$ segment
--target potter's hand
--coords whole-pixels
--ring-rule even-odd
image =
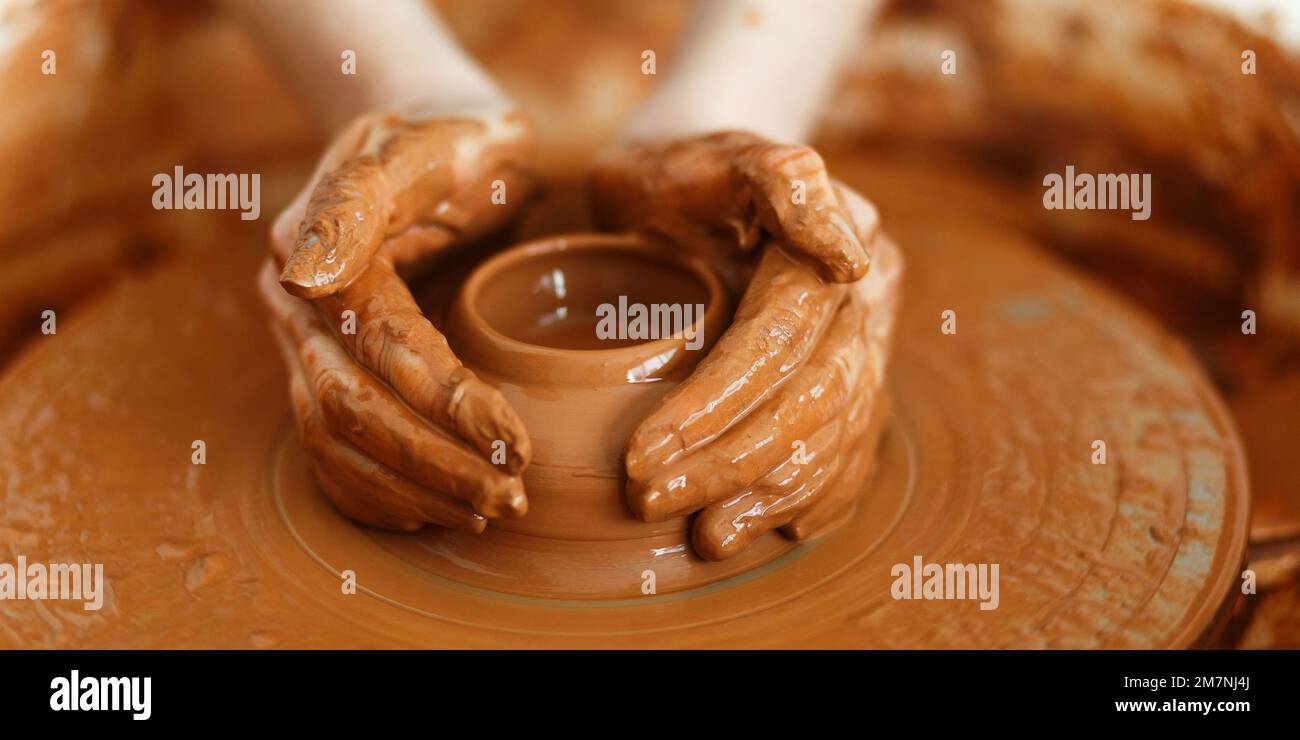
[[[865,204],[861,223],[853,224],[837,198],[836,190],[817,151],[804,146],[777,144],[747,132],[727,132],[665,141],[622,145],[601,159],[589,179],[589,193],[597,221],[613,229],[648,232],[685,244],[711,243],[724,254],[750,250],[770,237],[830,282],[849,282],[861,278],[868,270],[869,254],[864,244],[871,244],[877,225],[873,210]]]
[[[392,114],[368,114],[355,121],[336,139],[320,162],[314,181],[277,219],[272,236],[277,254],[285,260],[279,279],[285,290],[297,296],[312,299],[335,293],[363,274],[380,248],[398,265],[413,262],[452,244],[483,236],[504,225],[528,199],[533,179],[527,165],[531,157],[532,138],[529,124],[518,114],[494,113],[482,115],[412,119]]]
[[[874,247],[874,265],[866,278],[851,285],[827,283],[790,258],[775,242],[767,242],[731,326],[690,377],[659,404],[633,434],[626,449],[629,506],[644,520],[656,521],[700,511],[693,525],[693,544],[700,555],[717,560],[736,554],[756,536],[781,526],[793,537],[812,536],[837,520],[853,501],[870,467],[873,411],[878,402],[901,267],[896,249],[885,239],[874,239],[877,222],[873,207],[851,190],[834,184],[835,210],[851,219],[861,243]]]
[[[260,278],[260,289],[275,318],[276,333],[289,368],[294,411],[318,481],[337,506],[352,518],[374,526],[409,530],[430,523],[481,532],[487,518],[522,515],[528,507],[519,474],[530,458],[530,442],[520,420],[498,392],[460,365],[445,339],[421,313],[397,269],[457,243],[489,233],[506,222],[526,199],[531,180],[525,164],[531,136],[525,121],[515,116],[411,120],[389,115],[370,115],[349,126],[324,155],[313,182],[277,220],[271,236],[280,271],[268,262]]]

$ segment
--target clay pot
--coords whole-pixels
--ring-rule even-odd
[[[484,379],[498,387],[522,418],[533,442],[534,458],[524,477],[530,501],[528,516],[499,525],[509,531],[566,539],[606,540],[651,535],[671,530],[674,525],[646,524],[634,519],[623,501],[622,451],[627,438],[656,402],[689,373],[721,333],[729,317],[729,301],[717,276],[700,260],[651,245],[635,236],[579,233],[525,243],[486,260],[466,280],[450,312],[447,337],[460,358]],[[639,341],[625,333],[599,338],[598,306],[617,307],[622,299],[628,305],[674,304],[691,307],[691,328],[676,336]]]
[[[749,557],[724,564],[705,563],[690,553],[687,518],[645,524],[629,511],[624,496],[623,450],[629,435],[657,402],[686,377],[725,329],[732,309],[725,287],[706,263],[683,250],[652,243],[638,236],[588,233],[558,236],[521,244],[485,261],[465,280],[448,316],[447,337],[461,361],[499,389],[522,418],[533,444],[533,460],[523,476],[530,507],[524,518],[492,522],[487,533],[476,538],[453,538],[463,557],[479,562],[495,553],[511,561],[539,561],[559,558],[545,569],[565,581],[561,590],[606,596],[636,593],[644,568],[657,567],[662,590],[687,587],[752,566]],[[601,339],[599,306],[616,312],[621,298],[624,305],[676,304],[683,307],[677,335],[669,337],[661,324],[656,339],[636,339],[638,325],[603,324],[628,330]],[[759,547],[770,559],[776,551]]]

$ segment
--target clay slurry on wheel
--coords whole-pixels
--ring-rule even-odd
[[[1188,356],[1148,321],[1001,231],[923,213],[892,218],[891,233],[908,248],[909,271],[888,389],[897,418],[884,435],[880,468],[856,518],[776,567],[683,593],[624,600],[532,599],[474,588],[422,569],[382,546],[309,490],[288,499],[314,502],[288,517],[301,533],[355,532],[325,566],[297,541],[274,504],[272,463],[290,425],[285,385],[251,286],[259,255],[198,245],[155,273],[115,288],[61,325],[57,341],[38,342],[0,378],[0,468],[9,471],[0,516],[0,557],[104,562],[108,587],[103,610],[70,614],[62,603],[10,605],[4,646],[639,646],[949,646],[1186,646],[1199,643],[1236,589],[1245,545],[1247,493],[1241,451],[1215,394]],[[983,612],[970,601],[897,601],[890,598],[890,567],[919,555],[929,562],[998,562],[1002,578],[999,608]],[[362,592],[343,595],[337,571],[353,569]],[[189,444],[200,437],[207,442],[208,464],[193,466]],[[1108,443],[1108,464],[1092,465],[1090,444],[1100,438]],[[941,311],[957,311],[958,334],[939,332]],[[406,591],[421,594],[418,613],[390,598]],[[302,464],[292,444],[284,468]],[[415,537],[410,548],[436,547]]]

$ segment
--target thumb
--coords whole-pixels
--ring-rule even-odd
[[[809,147],[789,145],[763,144],[746,148],[734,158],[733,165],[750,188],[760,223],[784,247],[809,262],[823,278],[835,282],[854,282],[867,273],[870,257],[851,218],[840,205],[820,155]]]

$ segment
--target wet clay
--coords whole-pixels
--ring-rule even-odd
[[[1295,454],[1296,420],[1300,418],[1300,374],[1293,374],[1276,380],[1267,387],[1233,400],[1232,408],[1244,440],[1251,465],[1252,489],[1259,492],[1254,498],[1252,513],[1252,543],[1274,542],[1300,536],[1300,482],[1295,474]]]
[[[836,531],[794,546],[755,569],[696,588],[642,596],[643,574],[607,567],[639,588],[635,597],[595,600],[524,596],[435,573],[430,561],[458,555],[439,543],[446,530],[430,527],[412,535],[357,527],[321,496],[307,469],[288,407],[286,383],[252,285],[262,255],[257,233],[195,246],[157,274],[123,284],[40,340],[0,379],[0,468],[6,471],[0,503],[0,558],[102,562],[109,582],[104,610],[85,613],[78,604],[17,602],[5,608],[0,643],[10,646],[509,646],[1172,647],[1199,644],[1212,632],[1238,583],[1246,536],[1248,497],[1241,451],[1220,401],[1181,347],[1135,312],[1036,253],[1032,246],[975,218],[920,208],[927,192],[961,185],[946,171],[932,181],[893,182],[891,233],[908,248],[908,281],[886,390],[895,412],[881,439],[878,469],[859,506]],[[891,567],[919,555],[929,562],[997,562],[1002,570],[1000,607],[983,612],[971,601],[901,601],[890,598]],[[957,311],[958,334],[939,332],[940,314]],[[1108,443],[1108,465],[1091,464],[1091,443]],[[194,439],[207,442],[207,465],[190,463]],[[356,573],[358,594],[342,593],[340,572]],[[542,571],[550,565],[542,554],[527,563]]]
[[[532,130],[521,115],[502,110],[448,117],[435,111],[410,111],[405,114],[369,114],[352,123],[337,137],[321,160],[314,181],[276,222],[276,248],[284,265],[279,279],[287,291],[302,298],[318,298],[339,291],[367,270],[372,256],[381,251],[398,264],[411,262],[455,242],[462,242],[495,230],[527,202],[533,179],[531,171]],[[509,195],[508,199],[492,198],[493,187]]]
[[[699,260],[677,266],[668,252],[660,256],[641,254],[640,239],[596,234],[557,237],[514,248],[523,254],[493,260],[476,271],[461,304],[467,313],[477,314],[475,332],[492,331],[518,343],[562,350],[609,350],[645,344],[649,341],[623,332],[610,335],[600,327],[601,306],[616,306],[621,298],[626,304],[643,306],[662,305],[706,308],[727,300],[716,277]],[[668,376],[663,362],[635,374],[632,378],[652,382]],[[684,341],[647,349],[647,355],[687,353]],[[711,331],[719,331],[728,306],[715,307]],[[703,327],[693,328],[703,316],[703,310],[688,325],[683,317],[681,326],[704,337]],[[661,328],[655,325],[655,339],[670,338]],[[703,344],[688,350],[703,355]],[[586,355],[566,354],[575,362]],[[528,368],[516,368],[516,373],[528,373]]]
[[[760,536],[804,512],[833,478],[840,486],[860,492],[868,469],[842,464],[834,453],[842,435],[869,468],[885,409],[875,404],[893,313],[881,309],[872,316],[871,331],[859,322],[859,314],[843,325],[871,347],[868,353],[852,337],[826,337],[837,358],[849,365],[870,358],[872,377],[864,381],[863,401],[841,420],[824,429],[805,424],[792,433],[808,439],[807,461],[781,463],[748,492],[744,481],[731,484],[743,494],[692,521],[693,508],[647,519],[625,505],[624,444],[651,410],[662,404],[721,338],[737,348],[708,359],[723,378],[738,378],[755,346],[742,325],[739,337],[723,333],[730,308],[723,282],[691,251],[633,236],[586,234],[553,237],[520,246],[490,259],[467,278],[451,310],[447,328],[449,345],[473,371],[501,392],[522,418],[533,444],[534,458],[522,476],[529,496],[529,515],[516,519],[496,521],[478,537],[436,532],[440,548],[456,550],[454,557],[424,557],[430,570],[462,580],[518,594],[610,598],[640,594],[640,580],[625,574],[654,572],[660,594],[687,589],[753,568],[790,549],[782,537]],[[629,344],[617,339],[602,348],[596,336],[597,306],[625,302],[643,305],[698,304],[693,328],[677,337]],[[806,291],[824,291],[832,308],[848,290],[828,285],[775,250],[765,257],[756,281],[766,280],[765,272],[789,272],[795,292],[760,290],[747,295],[751,314],[796,315]],[[881,291],[892,306],[901,262],[892,244],[884,246],[879,271],[862,288]],[[805,522],[807,536],[825,530],[858,498],[848,495],[816,528]],[[562,348],[523,340],[540,335],[554,340],[556,333],[545,326],[561,321]],[[785,335],[812,345],[822,332],[787,327]],[[714,475],[725,475],[716,453],[702,457]],[[768,512],[783,518],[755,527],[750,521]],[[739,531],[701,539],[700,529]],[[710,550],[711,541],[725,542],[728,550]],[[812,402],[798,391],[790,395],[804,405]],[[703,561],[735,558],[723,566]],[[528,567],[544,557],[548,568]]]
[[[641,580],[626,577],[652,568],[663,592],[696,586],[749,569],[789,549],[787,542],[771,541],[728,566],[707,566],[690,552],[687,518],[651,524],[637,520],[624,502],[623,447],[633,428],[664,395],[688,375],[725,329],[731,303],[720,280],[702,259],[635,236],[589,233],[552,237],[517,246],[486,261],[469,275],[448,311],[447,336],[452,350],[476,374],[498,389],[523,421],[532,441],[533,459],[522,475],[529,499],[528,516],[494,522],[482,536],[461,536],[453,532],[430,532],[436,548],[400,548],[432,571],[460,581],[514,593],[574,597],[624,597],[640,593]],[[630,305],[685,304],[703,309],[676,334],[649,340],[597,336],[599,306],[617,304],[621,299]],[[438,305],[425,305],[435,315],[444,312]]]
[[[850,282],[868,273],[871,246],[879,226],[873,209],[858,207],[857,219],[847,213],[842,191],[831,180],[818,153],[810,147],[775,143],[748,132],[733,131],[666,141],[629,142],[608,153],[596,165],[587,184],[597,222],[612,228],[659,234],[673,240],[689,242],[713,239],[719,251],[756,249],[765,236],[782,243],[820,277],[832,282]],[[791,198],[791,182],[802,183],[801,198]]]
[[[583,350],[556,352],[538,332],[570,340],[598,305],[625,308],[635,293],[650,292],[650,306],[703,312],[705,303],[678,299],[699,279],[684,280],[649,265],[617,276],[591,255],[552,256],[602,266],[602,276],[574,263],[569,287],[564,264],[549,267],[555,308],[518,300],[527,277],[495,260],[468,278],[449,325],[469,351],[495,345],[477,357],[496,378],[483,383],[421,313],[395,273],[411,252],[430,255],[465,237],[476,208],[457,209],[452,201],[475,193],[473,171],[495,175],[520,166],[530,136],[518,117],[412,122],[389,116],[363,118],[342,134],[321,161],[318,178],[278,220],[272,238],[283,265],[279,282],[291,294],[314,301],[316,311],[277,292],[267,267],[260,282],[291,377],[291,402],[317,482],[340,510],[365,525],[410,532],[430,523],[477,535],[490,519],[522,518],[530,507],[521,475],[532,454],[531,426],[520,418],[509,391],[537,380],[562,399],[532,418],[537,426],[573,419],[603,440],[626,440],[627,498],[631,511],[645,523],[663,523],[702,511],[692,531],[694,553],[716,561],[736,556],[757,536],[782,526],[790,536],[809,536],[844,516],[855,498],[829,495],[831,480],[856,489],[862,481],[841,450],[861,441],[878,400],[902,264],[891,244],[888,268],[848,287],[867,272],[878,228],[877,212],[864,199],[830,179],[817,152],[737,132],[634,147],[608,157],[592,177],[591,192],[602,217],[667,239],[662,251],[711,256],[728,274],[751,271],[735,322],[697,372],[647,406],[626,403],[667,389],[621,387],[669,380],[679,365],[683,376],[707,350],[702,342],[640,347],[638,356],[583,363]],[[620,480],[603,443],[583,445],[593,459],[557,457],[564,472],[551,479],[532,474],[532,490],[574,490],[572,479]],[[572,532],[545,527],[551,513],[501,529],[566,540]],[[720,280],[709,276],[713,323],[690,334],[718,337],[723,314]],[[592,495],[550,509],[598,540],[579,512]],[[606,282],[602,303],[583,305],[583,280]],[[609,398],[578,398],[598,380],[609,374]],[[703,236],[720,224],[737,231],[731,246]],[[337,347],[331,325],[351,313],[359,326],[339,332]],[[791,177],[809,189],[792,199],[784,191]],[[287,233],[300,218],[295,245],[289,252]],[[565,238],[563,251],[578,249],[578,240]],[[757,250],[757,270],[743,258]],[[498,211],[479,197],[478,210]]]
[[[316,478],[329,499],[358,522],[386,529],[413,531],[429,523],[470,532],[482,531],[488,519],[524,516],[528,503],[519,475],[532,454],[526,429],[499,393],[464,367],[421,312],[399,272],[441,251],[498,229],[528,200],[532,177],[528,167],[532,131],[522,117],[504,110],[445,118],[430,110],[404,114],[368,114],[354,122],[332,142],[308,185],[277,219],[271,234],[273,255],[259,277],[260,292],[274,319],[275,334],[290,375],[292,408]],[[493,188],[512,196],[499,202]]]
[[[580,234],[548,238],[522,245],[487,260],[466,279],[455,298],[446,327],[449,343],[467,365],[498,389],[523,420],[536,451],[524,478],[531,497],[544,499],[539,513],[536,500],[525,519],[499,523],[505,528],[547,537],[608,540],[641,530],[622,507],[622,446],[632,427],[660,397],[687,376],[724,330],[730,303],[719,280],[702,260],[653,246],[635,236]],[[692,350],[685,333],[648,341],[604,340],[596,337],[597,306],[621,301],[644,300],[651,304],[684,299],[704,307],[689,328],[700,344]],[[561,316],[571,344],[602,348],[560,348],[520,340],[520,335],[538,335],[540,326]],[[586,522],[580,512],[599,499],[602,518]],[[557,517],[569,525],[557,527],[551,521]],[[571,335],[581,331],[587,336],[579,341]],[[426,304],[426,309],[436,314],[442,309]]]
[[[855,467],[843,449],[858,449],[880,395],[903,264],[898,252],[880,233],[877,212],[868,201],[830,177],[819,154],[808,147],[778,144],[749,133],[732,131],[667,141],[628,141],[601,156],[586,184],[598,223],[661,236],[711,255],[717,265],[744,263],[745,277],[731,284],[743,290],[732,325],[692,375],[663,399],[634,430],[626,447],[627,497],[631,510],[645,522],[659,522],[698,513],[691,537],[696,553],[718,561],[741,553],[752,539],[776,528],[797,539],[823,530],[846,514],[854,499],[831,494],[835,484],[854,488]]]

